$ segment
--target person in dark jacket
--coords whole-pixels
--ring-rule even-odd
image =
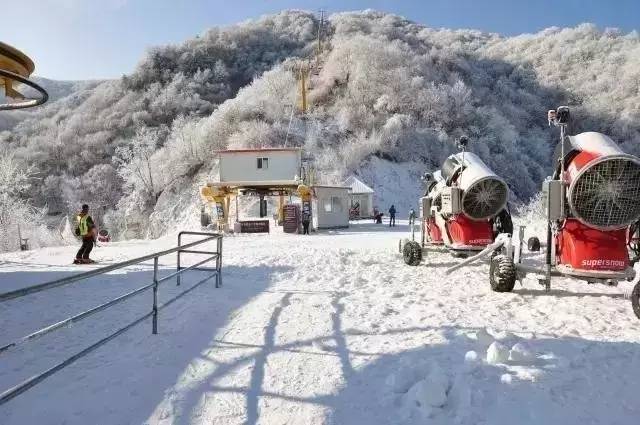
[[[395,227],[395,220],[396,210],[393,204],[392,204],[389,210],[390,218],[389,225],[390,227],[393,226]]]
[[[409,224],[410,226],[415,224],[416,214],[415,210],[413,209],[411,209],[409,215]]]
[[[95,242],[95,225],[93,220],[89,213],[89,205],[84,204],[80,213],[76,217],[76,235],[82,237],[82,244],[76,255],[74,262],[74,264],[87,264],[95,262],[89,258],[91,252]]]

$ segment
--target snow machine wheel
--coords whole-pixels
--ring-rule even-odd
[[[634,288],[631,295],[631,299],[633,310],[635,315],[640,319],[640,283],[637,283],[634,287]]]
[[[413,266],[419,265],[422,259],[422,251],[421,247],[419,243],[414,241],[409,241],[404,245],[403,250],[403,257],[405,264]]]
[[[539,238],[534,236],[535,237],[530,237],[527,242],[527,246],[529,251],[532,252],[539,252],[541,248],[541,246]]]
[[[490,263],[490,284],[493,291],[498,292],[511,292],[515,286],[516,278],[516,270],[512,259],[503,254],[499,254],[492,256]]]
[[[513,233],[513,224],[511,216],[509,211],[505,208],[495,217],[494,222],[496,229],[496,235],[504,233],[512,235]]]

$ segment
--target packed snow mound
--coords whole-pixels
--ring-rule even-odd
[[[447,403],[447,396],[450,386],[449,380],[445,373],[439,368],[435,367],[429,373],[426,378],[419,381],[412,386],[408,391],[406,396],[407,402],[410,406],[418,409],[427,417],[431,416],[434,408],[441,408]]]
[[[509,360],[513,362],[525,363],[535,360],[535,354],[531,350],[531,349],[526,342],[519,342],[514,344],[509,352]]]
[[[497,341],[493,341],[487,350],[486,359],[487,363],[493,365],[506,363],[509,358],[509,348]]]
[[[479,357],[478,358],[478,354],[476,351],[470,350],[472,351],[468,351],[465,355],[465,361],[472,364],[478,361]]]
[[[388,387],[395,393],[407,393],[410,389],[422,375],[422,371],[418,370],[415,366],[405,365],[401,368],[388,376],[385,382]]]

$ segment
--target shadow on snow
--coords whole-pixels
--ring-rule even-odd
[[[143,423],[192,361],[201,357],[220,328],[227,323],[231,314],[269,286],[274,274],[288,272],[288,267],[257,266],[253,267],[225,265],[223,269],[223,287],[215,289],[214,278],[159,312],[158,335],[152,335],[150,319],[50,377],[38,385],[0,407],[0,414],[5,424],[43,423],[51,419],[64,420],[68,423]],[[0,343],[6,343],[44,326],[78,313],[151,282],[153,272],[147,269],[134,271],[127,269],[0,304],[0,314],[3,318]],[[3,390],[58,363],[151,310],[152,304],[152,291],[147,291],[79,323],[18,347],[2,355],[0,374]],[[7,282],[19,279],[23,286],[48,281],[72,274],[72,272],[50,272],[45,267],[37,271],[0,273],[0,280]],[[206,276],[203,272],[191,271],[183,276],[182,285],[177,287],[174,280],[167,281],[159,288],[159,305]],[[163,268],[159,276],[172,273],[174,268]],[[104,399],[104,404],[95,402]]]

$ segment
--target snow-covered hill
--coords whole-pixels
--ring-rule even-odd
[[[151,49],[132,74],[91,87],[82,88],[36,111],[0,135],[0,146],[14,153],[17,160],[32,164],[34,177],[42,179],[22,196],[57,213],[70,212],[82,201],[102,207],[111,230],[139,229],[140,235],[157,235],[173,227],[178,217],[167,211],[194,197],[199,183],[215,176],[216,165],[211,151],[230,147],[301,146],[313,158],[325,183],[334,183],[354,172],[402,205],[411,205],[420,189],[417,181],[389,179],[398,170],[413,176],[418,168],[436,168],[454,148],[454,140],[464,133],[471,138],[471,149],[507,180],[516,198],[524,201],[536,193],[548,171],[554,135],[546,126],[545,111],[563,103],[570,104],[575,118],[571,133],[586,129],[605,132],[631,153],[640,153],[640,94],[637,83],[640,76],[640,38],[636,32],[626,34],[585,24],[565,29],[551,28],[539,33],[508,37],[469,30],[432,29],[394,15],[371,11],[333,14],[322,30],[324,47],[318,59],[321,66],[310,74],[309,112],[304,116],[295,110],[298,99],[297,66],[314,57],[320,21],[310,12],[287,11],[224,28],[214,28],[184,43]]]
[[[223,288],[207,283],[160,312],[158,335],[151,335],[151,323],[145,322],[1,407],[2,425],[43,424],[337,424],[494,424],[636,425],[640,416],[640,324],[622,294],[632,286],[626,281],[617,288],[589,285],[570,280],[557,280],[551,293],[545,293],[535,280],[527,280],[512,293],[493,293],[488,285],[488,265],[476,265],[445,276],[444,269],[453,262],[451,256],[432,252],[421,267],[405,266],[396,250],[398,238],[408,235],[406,221],[395,227],[353,222],[351,229],[308,236],[278,234],[233,236],[224,238]],[[0,346],[24,334],[151,282],[151,264],[143,264],[87,281],[1,304]],[[97,316],[1,355],[0,380],[4,389],[69,356],[151,309],[151,295],[146,293]],[[0,255],[0,292],[74,273],[78,269],[68,265],[75,249],[70,247]],[[96,248],[95,258],[106,264],[175,245],[174,235],[159,240],[123,242]],[[179,289],[171,280],[160,287],[160,303]],[[161,259],[161,275],[170,274],[175,266],[174,256]],[[196,271],[181,288],[200,279]]]

